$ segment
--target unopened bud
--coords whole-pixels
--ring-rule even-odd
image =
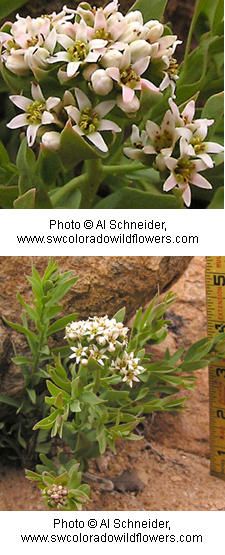
[[[100,69],[96,71],[92,74],[91,81],[94,91],[98,94],[104,96],[109,94],[113,88],[113,83],[112,79],[108,76],[105,70],[101,69]]]
[[[130,47],[132,62],[134,63],[139,60],[145,57],[150,56],[151,52],[151,45],[147,42],[146,41],[141,39],[142,40],[137,40],[132,43],[131,43]]]
[[[143,26],[148,29],[148,34],[147,39],[152,43],[156,42],[162,35],[164,30],[164,26],[157,20],[150,20]]]
[[[119,51],[115,49],[110,49],[101,59],[101,64],[104,68],[113,67],[119,67],[121,59],[122,59],[122,53]]]
[[[140,103],[138,98],[136,97],[138,96],[134,96],[131,102],[124,102],[121,95],[118,95],[117,100],[117,104],[119,108],[123,111],[128,114],[133,114],[137,112],[137,111],[140,107]]]
[[[54,131],[50,131],[43,134],[42,139],[42,144],[47,148],[50,150],[54,151],[58,150],[60,146],[61,134],[58,132]]]

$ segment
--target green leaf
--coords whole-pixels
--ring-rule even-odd
[[[104,199],[103,199],[94,207],[97,209],[115,209],[113,208],[122,209],[150,209],[148,208],[157,209],[177,209],[181,208],[179,201],[172,195],[168,194],[157,195],[153,195],[146,192],[140,191],[137,189],[126,187],[121,190],[110,195]]]
[[[23,356],[19,357],[14,357],[12,360],[12,362],[18,365],[25,364],[32,365],[33,363],[33,361],[27,357]]]
[[[34,389],[31,389],[27,388],[26,390],[33,405],[34,404],[36,403],[36,393]]]
[[[80,412],[81,410],[80,406],[80,402],[77,400],[75,400],[71,402],[70,405],[70,410],[73,412]]]
[[[21,404],[21,402],[19,400],[12,398],[8,396],[0,396],[0,403],[4,403],[14,407],[19,408]]]
[[[215,193],[215,194],[211,202],[208,206],[207,209],[224,209],[224,189],[223,187],[219,187]]]
[[[92,357],[89,357],[87,365],[88,369],[92,372],[92,371],[101,370],[102,368],[102,367],[97,361],[97,360]]]
[[[48,307],[55,303],[56,303],[62,299],[73,285],[75,284],[78,278],[76,277],[66,281],[66,283],[62,283],[62,285],[58,285],[54,292],[51,294],[50,298],[46,303],[46,307]]]
[[[59,150],[59,154],[63,165],[66,170],[76,166],[80,161],[88,159],[103,158],[108,155],[99,151],[95,150],[84,138],[79,135],[72,129],[72,125],[70,120],[69,120],[61,134],[61,145]]]
[[[167,4],[168,0],[137,0],[130,9],[129,11],[139,10],[143,13],[144,22],[154,19],[162,20],[165,8]]]
[[[45,430],[51,429],[57,417],[61,412],[60,409],[56,409],[51,415],[43,419],[34,425],[33,430],[40,429],[38,428],[47,429]]]
[[[48,331],[47,336],[48,337],[53,334],[65,328],[67,324],[77,319],[78,315],[78,313],[73,313],[60,319],[49,327]]]
[[[224,93],[222,92],[223,93],[216,94],[210,97],[207,101],[202,111],[201,118],[204,118],[213,119],[214,121],[213,125],[209,127],[207,135],[207,141],[211,141],[212,136],[213,136],[218,126],[223,118],[224,110]]]
[[[26,0],[10,0],[10,2],[7,0],[1,0],[0,3],[0,19],[3,19],[8,16],[8,15],[22,6],[26,3]]]
[[[28,305],[22,298],[20,293],[17,294],[17,299],[23,307],[27,312],[29,317],[34,321],[36,321],[38,317],[38,315],[37,311]]]
[[[19,194],[19,188],[16,186],[0,186],[0,206],[4,209],[9,209],[13,208],[13,204],[14,202],[17,198]]]
[[[26,328],[20,325],[16,324],[13,323],[8,321],[5,317],[2,317],[5,323],[14,329],[15,329],[21,333],[25,335],[33,341],[38,342],[38,338],[37,337],[33,332]]]
[[[125,307],[121,309],[113,316],[113,319],[114,317],[117,323],[122,322],[123,322],[125,315],[126,310]]]
[[[15,209],[34,209],[35,206],[36,190],[34,187],[33,189],[31,189],[22,195],[17,198],[14,202],[13,205]]]

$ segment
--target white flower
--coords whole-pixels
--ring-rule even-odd
[[[101,39],[91,39],[90,31],[93,36],[93,30],[87,26],[83,19],[78,25],[76,22],[72,28],[73,33],[73,37],[64,34],[60,34],[56,37],[58,42],[65,50],[57,52],[48,59],[49,63],[66,62],[67,66],[66,72],[69,79],[75,76],[79,70],[81,65],[88,63],[92,63],[97,61],[101,55],[105,52],[104,48],[107,43],[108,42]]]
[[[107,356],[104,354],[106,350],[107,349],[97,349],[99,348],[95,345],[92,345],[89,351],[90,356],[96,360],[100,365],[104,366],[105,362],[105,360],[108,360],[108,356]]]
[[[88,347],[83,347],[81,343],[80,344],[79,342],[77,347],[70,347],[73,352],[74,353],[70,355],[69,358],[76,358],[76,364],[79,364],[81,360],[83,357],[86,358],[88,357],[87,351],[88,349]]]
[[[178,137],[178,134],[175,128],[175,119],[173,115],[170,110],[167,110],[163,119],[162,123],[160,127],[155,123],[149,120],[147,121],[146,126],[146,130],[149,137],[153,145],[148,145],[143,147],[143,152],[146,154],[156,154],[156,163],[161,172],[166,169],[165,157],[171,156],[176,141]]]
[[[135,95],[135,90],[141,90],[143,85],[147,87],[151,91],[155,92],[159,92],[158,88],[146,79],[142,79],[140,76],[144,73],[148,66],[150,61],[150,55],[138,60],[132,65],[131,51],[128,45],[127,45],[124,50],[123,54],[119,63],[119,67],[110,67],[106,69],[106,73],[114,80],[118,83],[122,90],[122,98],[123,102],[131,102]]]
[[[93,108],[91,103],[87,96],[79,89],[75,87],[75,93],[79,109],[72,106],[65,108],[68,114],[76,123],[73,127],[74,131],[80,135],[86,137],[98,148],[104,152],[108,152],[108,148],[100,133],[100,131],[110,130],[114,132],[120,132],[121,130],[118,125],[111,121],[106,119],[102,119],[106,114],[112,110],[115,105],[115,101],[109,101],[103,102]]]
[[[123,150],[126,157],[136,160],[140,159],[140,154],[142,154],[142,148],[146,146],[148,139],[148,135],[146,130],[142,130],[140,134],[140,132],[138,127],[134,124],[132,126],[132,132],[130,137],[132,145],[132,147],[125,147]]]
[[[189,146],[189,155],[196,157],[201,158],[204,163],[205,163],[207,167],[211,168],[215,165],[211,157],[208,153],[218,153],[223,152],[224,149],[222,145],[214,142],[205,142],[204,140],[207,134],[207,126],[203,124],[203,127],[199,126],[194,132],[189,129],[185,128],[180,128],[179,131],[181,136],[183,136]]]
[[[119,95],[121,94],[117,95],[117,99],[116,101],[117,105],[121,110],[129,115],[131,114],[131,115],[136,113],[140,107],[140,102],[137,96],[134,96],[131,102],[124,102],[124,101],[121,95]]]
[[[46,101],[38,84],[32,83],[31,89],[33,100],[20,95],[14,95],[10,96],[10,100],[18,107],[22,109],[25,113],[15,117],[6,125],[11,129],[27,126],[27,142],[30,147],[34,144],[38,129],[43,125],[46,125],[54,123],[56,117],[50,112],[60,101],[60,99],[56,97],[50,97]]]
[[[190,151],[189,146],[183,136],[180,141],[180,145],[181,155],[178,160],[174,158],[170,157],[165,160],[167,167],[171,170],[171,174],[164,183],[163,188],[164,191],[168,191],[172,189],[178,185],[179,188],[183,190],[182,198],[187,206],[190,206],[191,202],[191,190],[189,184],[190,183],[202,188],[211,189],[212,185],[202,176],[197,172],[207,169],[206,164],[202,160],[190,159],[189,156]]]

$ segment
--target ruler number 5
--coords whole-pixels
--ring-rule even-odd
[[[225,276],[223,275],[213,275],[213,281],[214,285],[219,286],[225,286]]]

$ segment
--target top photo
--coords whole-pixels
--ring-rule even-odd
[[[223,147],[224,81],[223,0],[136,0],[80,2],[69,0],[66,6],[62,0],[40,0],[25,2],[21,0],[0,0],[0,113],[0,209],[224,209]]]

